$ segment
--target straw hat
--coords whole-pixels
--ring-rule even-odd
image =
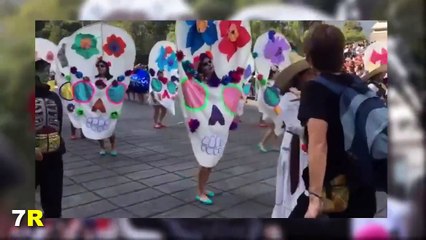
[[[388,72],[387,71],[387,64],[382,64],[384,65],[381,65],[375,68],[371,71],[366,74],[362,77],[362,80],[366,81],[370,79],[376,75],[379,74]]]
[[[302,57],[296,53],[292,51],[289,55],[290,65],[278,74],[275,77],[275,85],[281,89],[283,89],[285,85],[287,85],[290,80],[299,73],[310,68],[311,68],[308,62]]]

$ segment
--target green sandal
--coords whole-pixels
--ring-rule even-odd
[[[117,151],[113,150],[115,151],[111,151],[110,154],[112,157],[116,157],[118,155]]]
[[[198,194],[195,199],[203,204],[208,205],[212,205],[213,203],[213,201],[211,199],[207,198],[206,200],[202,200]]]
[[[265,153],[269,152],[267,151],[269,150],[265,149],[263,145],[259,144],[258,143],[257,148],[258,148],[260,152]]]
[[[215,193],[212,191],[207,191],[206,193],[206,197],[207,196],[211,198],[215,196]]]

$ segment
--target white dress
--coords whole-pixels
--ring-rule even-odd
[[[301,149],[300,148],[299,177],[298,186],[293,194],[291,194],[290,175],[290,154],[291,142],[293,137],[293,133],[298,135],[302,139],[304,129],[301,125],[300,121],[297,118],[300,102],[301,101],[290,101],[298,98],[294,93],[287,93],[281,98],[283,98],[281,107],[283,112],[282,119],[286,126],[286,130],[284,134],[279,157],[277,164],[276,191],[275,206],[272,213],[272,218],[288,218],[291,213],[297,204],[297,201],[301,194],[307,194],[305,185],[302,176],[303,171],[308,165],[308,154]]]

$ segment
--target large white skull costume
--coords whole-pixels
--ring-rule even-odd
[[[59,43],[58,46],[58,50],[56,60],[56,78],[58,86],[58,93],[62,101],[63,107],[71,106],[75,106],[75,105],[71,80],[71,76],[69,64],[65,54],[67,44],[73,44],[69,42],[72,40],[68,37],[64,37]],[[72,124],[76,128],[82,128],[80,123],[79,118],[70,111],[64,108],[64,112],[66,112]]]
[[[161,41],[156,43],[153,47],[150,52],[149,59],[149,66],[152,79],[151,79],[149,91],[151,98],[151,94],[154,96],[155,100],[165,107],[171,114],[175,115],[175,100],[178,94],[177,89],[177,83],[179,79],[178,70],[178,66],[176,54],[176,47],[174,43],[167,41]],[[160,72],[164,73],[161,79],[156,75]]]
[[[72,85],[73,99],[74,103],[69,104],[64,108],[80,123],[84,135],[88,138],[96,140],[104,139],[110,137],[114,132],[121,110],[126,90],[129,84],[136,55],[136,51],[134,42],[130,35],[125,31],[119,28],[102,23],[98,23],[81,28],[68,38],[68,43],[65,47],[65,55],[70,68],[70,81]],[[100,76],[97,68],[98,62],[101,67],[105,68],[105,76]]]
[[[250,54],[251,44],[250,28],[248,22],[234,21],[193,21],[181,22],[177,21],[176,28],[177,46],[185,55],[185,59],[180,59],[179,68],[179,73],[181,77],[179,92],[182,97],[181,104],[187,122],[188,132],[195,157],[202,167],[214,167],[223,155],[228,138],[230,128],[236,127],[233,120],[237,112],[238,103],[242,96],[242,77]],[[194,66],[187,67],[193,62],[201,64],[200,53],[208,54],[212,61],[216,78],[201,83],[197,78]],[[233,80],[240,78],[237,82]],[[237,31],[237,35],[233,35]]]
[[[254,51],[256,71],[259,73],[258,79],[261,83],[258,93],[258,106],[259,112],[263,114],[263,119],[269,119],[273,121],[275,127],[274,131],[276,135],[280,135],[283,133],[282,122],[280,116],[282,113],[282,99],[280,96],[280,90],[274,85],[274,81],[269,81],[272,79],[268,79],[271,68],[275,67],[278,71],[282,71],[285,68],[290,65],[289,55],[291,51],[291,46],[283,35],[271,30],[259,36],[254,45]]]
[[[58,50],[58,46],[52,42],[46,39],[40,38],[36,38],[35,41],[35,61],[43,60],[49,64],[50,64],[49,73],[49,75],[55,75],[57,71],[56,70],[56,64],[55,66],[56,58],[56,54]]]
[[[250,55],[246,66],[245,69],[243,77],[243,82],[242,87],[243,95],[239,102],[239,104],[237,112],[238,116],[242,116],[244,113],[244,109],[245,103],[250,92],[252,84],[250,81],[255,71],[255,67],[254,58]]]

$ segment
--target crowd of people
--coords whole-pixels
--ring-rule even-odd
[[[384,98],[370,87],[371,79],[385,85],[385,76],[387,69],[382,67],[379,71],[370,72],[361,79],[356,73],[345,71],[345,57],[359,58],[362,51],[361,45],[355,48],[345,48],[345,39],[341,30],[334,26],[322,24],[313,29],[304,44],[305,59],[291,51],[291,64],[280,71],[272,66],[266,85],[259,87],[258,93],[268,88],[278,88],[280,109],[284,113],[279,127],[284,131],[281,147],[276,147],[278,154],[277,171],[276,198],[272,218],[317,218],[324,214],[330,217],[373,217],[376,212],[376,190],[386,191],[387,151],[387,119],[382,113],[388,114]],[[36,77],[36,112],[54,109],[57,115],[49,115],[48,122],[36,116],[36,170],[37,182],[40,186],[41,203],[46,217],[61,217],[61,209],[63,166],[62,155],[66,152],[62,136],[62,105],[58,96]],[[207,184],[213,168],[219,160],[216,152],[210,161],[201,160],[194,149],[197,160],[200,164],[196,200],[202,204],[209,205],[213,204],[214,192],[208,190]],[[199,83],[203,83],[210,86],[219,81],[211,53],[201,53],[197,64],[181,69],[186,73],[193,73]],[[162,122],[167,111],[153,96],[148,96],[149,102],[154,107],[154,129],[165,127]],[[278,142],[277,128],[273,124],[265,122],[270,127],[258,147],[261,152],[268,152],[264,145],[266,141],[273,138]],[[225,126],[225,119],[218,107],[213,105],[209,125],[221,124]],[[115,133],[110,136],[111,152],[105,149],[104,140],[99,140],[101,150],[99,154],[103,156],[108,153],[112,156],[117,156]],[[99,73],[95,78],[107,78],[110,74],[108,64],[100,58],[95,65]],[[342,120],[342,110],[349,110],[360,116],[353,120],[355,124]],[[195,126],[196,115],[192,115],[188,130],[193,133],[199,126]],[[220,151],[216,147],[217,141],[203,150],[204,138],[201,144],[201,151]],[[364,131],[368,128],[374,128],[374,132],[359,135],[357,131]],[[348,144],[346,137],[348,133],[355,137]],[[352,104],[354,100],[364,99],[362,104]],[[342,109],[341,102],[352,103],[347,105],[347,109]],[[156,78],[162,79],[163,72],[159,71]],[[230,124],[229,129],[234,125],[235,118]],[[145,67],[138,64],[135,69]],[[192,143],[198,139],[191,138]]]

